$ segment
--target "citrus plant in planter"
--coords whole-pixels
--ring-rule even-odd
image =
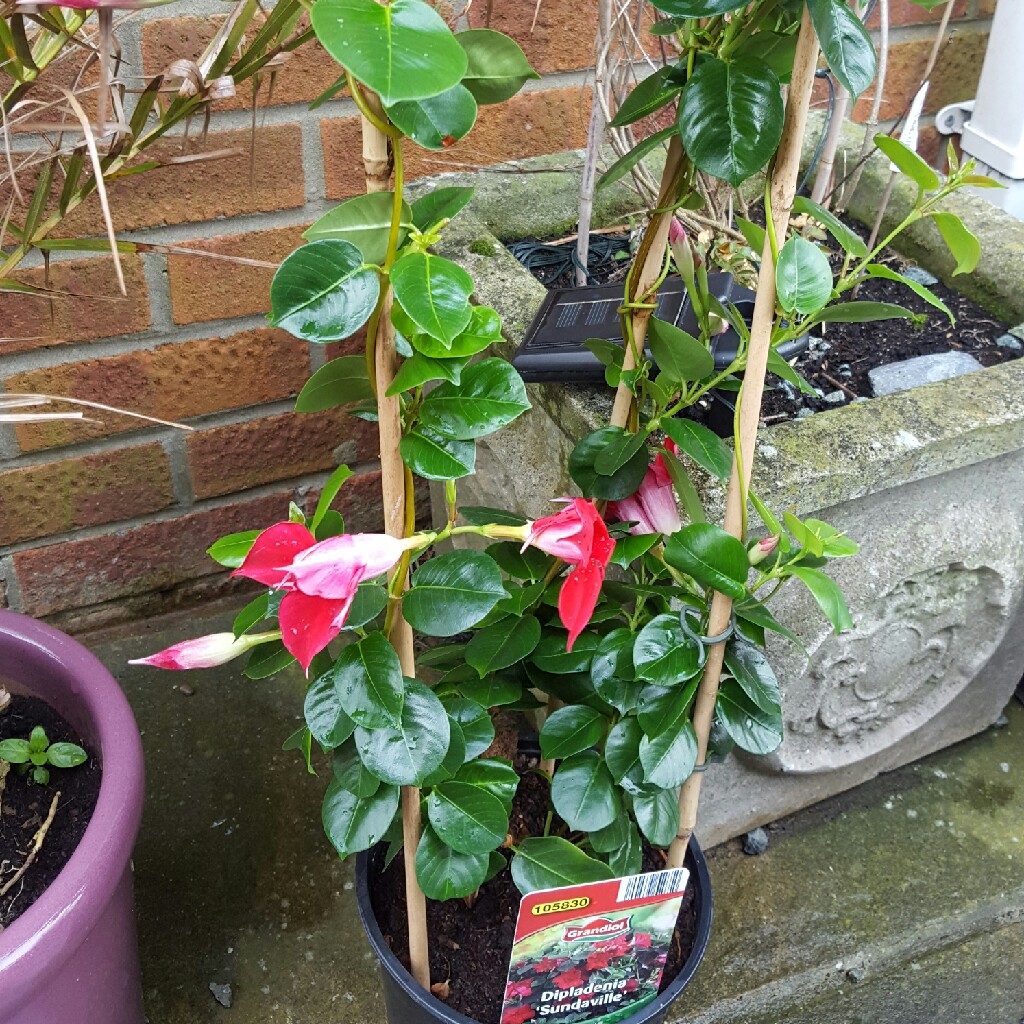
[[[824,311],[871,262],[866,252],[837,284],[812,243],[785,237],[819,39],[858,93],[874,75],[871,42],[842,0],[743,3],[736,0],[658,0],[684,47],[679,64],[638,87],[627,117],[679,100],[679,124],[652,138],[671,140],[662,191],[628,280],[623,310],[625,348],[604,350],[618,392],[611,425],[579,441],[569,468],[582,494],[533,522],[502,510],[461,506],[457,481],[474,472],[477,440],[507,426],[530,408],[526,390],[507,360],[488,354],[502,338],[498,314],[472,304],[473,282],[464,269],[432,252],[447,223],[469,201],[471,189],[442,187],[407,202],[403,153],[410,141],[430,149],[457,145],[472,128],[479,104],[503,102],[534,76],[517,44],[490,29],[455,34],[424,0],[316,0],[311,17],[319,40],[344,68],[349,91],[363,115],[368,194],[341,204],[306,231],[307,242],[284,261],[271,287],[272,321],[306,341],[332,343],[366,328],[366,353],[331,359],[303,388],[297,408],[311,413],[338,406],[379,423],[385,533],[349,535],[332,503],[349,474],[343,466],[328,481],[311,516],[296,507],[270,530],[227,536],[210,549],[215,560],[265,587],[226,633],[180,644],[145,661],[174,669],[216,664],[247,653],[246,675],[260,679],[298,662],[308,678],[304,727],[288,740],[312,770],[314,744],[332,757],[322,823],[341,857],[359,853],[360,908],[385,972],[390,1020],[495,1021],[518,1024],[540,1015],[528,976],[504,985],[508,949],[452,978],[431,977],[424,898],[471,917],[488,886],[529,892],[689,864],[695,876],[689,945],[667,990],[616,1011],[616,1020],[655,1020],[682,990],[702,956],[710,925],[710,885],[692,832],[698,782],[708,759],[735,745],[763,754],[783,737],[779,688],[761,648],[766,630],[790,635],[765,606],[768,595],[794,578],[806,584],[838,630],[850,622],[842,596],[821,567],[857,548],[824,522],[775,516],[748,493],[761,388],[772,345]],[[769,219],[753,326],[744,326],[738,363],[716,378],[706,336],[692,337],[651,318],[656,291],[669,266],[671,213],[692,197],[698,169],[736,185],[775,159],[766,195]],[[679,414],[704,391],[743,371],[737,452]],[[368,894],[392,858],[404,873],[409,972],[388,947]],[[541,708],[548,702],[535,771],[495,750],[494,710]],[[708,523],[686,469],[690,462],[732,483],[725,529]],[[430,529],[416,528],[415,478],[443,487],[449,515]],[[555,987],[573,994],[587,979],[576,961],[556,974]],[[748,496],[769,529],[768,539],[746,540]],[[615,943],[603,948],[592,969],[618,971]],[[649,329],[660,367],[658,375],[640,356]],[[479,1011],[468,993],[491,982],[494,991]],[[784,67],[758,56],[793,43]],[[445,542],[471,536],[485,548],[446,550]],[[688,276],[686,240],[676,237],[676,261]],[[788,115],[781,99],[781,79],[790,79]],[[431,641],[415,656],[413,629]],[[677,492],[691,521],[682,526]],[[728,321],[730,309],[707,310]]]

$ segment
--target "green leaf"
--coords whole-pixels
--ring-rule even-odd
[[[331,504],[343,485],[353,474],[347,465],[340,465],[330,475],[319,497],[314,515],[309,524],[310,531],[316,534],[317,529],[330,509]]]
[[[500,32],[485,28],[467,30],[456,34],[456,38],[466,52],[468,59],[468,68],[463,78],[463,84],[472,94],[480,104],[494,104],[501,103],[518,93],[527,80],[540,78],[539,74],[531,67],[522,48],[512,39]]]
[[[412,220],[418,230],[425,232],[433,228],[442,221],[450,220],[468,204],[474,192],[474,188],[462,186],[436,188],[414,202],[411,207]]]
[[[729,12],[745,6],[750,0],[654,0],[653,6],[667,14],[680,18],[705,18]]]
[[[332,765],[333,778],[342,787],[360,799],[365,799],[375,794],[381,785],[381,781],[363,765],[354,742],[350,738],[333,752]]]
[[[668,66],[659,69],[637,84],[623,103],[610,123],[614,128],[631,124],[659,110],[670,102],[681,92],[682,86],[671,78],[675,68]]]
[[[420,411],[420,426],[456,440],[466,441],[484,436],[504,427],[530,408],[524,383],[512,365],[503,359],[491,358],[470,365],[463,371],[459,384],[443,383],[427,394]]]
[[[612,822],[621,811],[619,800],[610,772],[601,755],[597,751],[587,750],[562,761],[557,770],[551,784],[551,799],[556,811],[571,828],[587,831],[603,828]]]
[[[783,521],[788,531],[802,548],[806,548],[811,555],[819,557],[823,554],[823,544],[818,535],[811,531],[792,513],[786,512],[783,516]]]
[[[424,893],[429,899],[441,901],[469,896],[481,886],[486,878],[489,864],[489,853],[471,854],[456,852],[438,836],[432,827],[428,826],[424,830],[417,848],[415,860],[417,878]]]
[[[755,754],[764,755],[776,750],[784,737],[781,713],[767,712],[752,702],[736,679],[723,679],[720,685],[716,707],[717,715],[729,737],[741,748]]]
[[[413,574],[411,587],[403,601],[404,615],[413,628],[430,636],[452,636],[473,627],[506,595],[500,571],[494,561],[484,553],[463,550],[448,553],[429,560]]]
[[[627,839],[617,850],[612,851],[608,859],[609,865],[617,877],[624,877],[640,873],[642,869],[643,847],[641,838],[635,825],[630,820],[627,824]]]
[[[463,359],[440,358],[434,359],[417,352],[410,357],[404,360],[386,393],[389,397],[414,389],[431,380],[446,380],[458,384],[467,361]]]
[[[441,150],[462,139],[472,129],[477,117],[477,102],[470,90],[460,83],[437,95],[425,99],[401,101],[385,108],[389,118],[402,132],[422,147],[433,150]]]
[[[219,564],[225,567],[235,569],[241,566],[261,531],[253,530],[227,535],[219,539],[207,550],[207,554]]]
[[[641,693],[637,711],[637,718],[646,736],[652,738],[673,727],[677,728],[686,717],[695,698],[700,676],[694,676],[683,687],[674,686],[646,685]]]
[[[522,551],[518,542],[497,542],[488,546],[486,550],[504,572],[513,578],[532,581],[541,580],[548,570],[551,557],[531,545]]]
[[[793,213],[808,215],[825,227],[842,248],[846,252],[857,258],[862,258],[868,254],[867,245],[860,236],[835,216],[831,211],[803,196],[797,196],[794,200]]]
[[[714,371],[714,358],[709,349],[692,336],[674,325],[651,316],[648,329],[648,343],[659,370],[675,382],[699,381]]]
[[[351,720],[342,707],[335,686],[332,672],[328,671],[314,680],[308,687],[304,702],[304,714],[307,727],[312,735],[324,750],[329,751],[341,746],[352,734],[356,724]]]
[[[361,757],[367,768],[384,781],[399,786],[418,786],[442,763],[448,748],[450,733],[448,717],[444,707],[434,693],[422,684],[412,680],[405,680],[405,697],[400,723],[369,729],[357,726],[355,730],[355,741]]]
[[[643,731],[635,716],[623,717],[610,731],[605,746],[606,763],[615,782],[621,785],[626,778],[634,773],[640,763],[639,754],[639,745],[644,736]]]
[[[361,252],[348,241],[321,239],[302,246],[287,256],[275,274],[271,284],[271,322],[302,340],[318,343],[327,343],[349,337],[367,322],[375,307],[379,296],[379,281],[377,273],[365,265]]]
[[[442,703],[448,715],[459,724],[466,742],[466,761],[479,757],[493,742],[495,735],[493,723],[487,710],[474,701],[458,697],[446,697]]]
[[[475,472],[476,443],[453,440],[426,428],[420,428],[414,430],[400,440],[399,448],[403,461],[416,475],[429,480],[440,480],[459,479]]]
[[[646,463],[646,433],[641,431],[636,433],[624,431],[614,437],[598,452],[594,461],[594,469],[601,477],[611,477],[633,460],[642,449],[644,453],[644,458]]]
[[[763,630],[770,630],[786,638],[803,650],[804,646],[796,635],[790,630],[778,622],[770,611],[765,605],[753,598],[749,598],[736,604],[736,610],[738,617],[754,624]]]
[[[483,679],[471,679],[459,684],[458,689],[462,696],[487,709],[497,706],[516,703],[522,697],[523,683],[507,674],[486,675]]]
[[[375,619],[384,609],[387,603],[387,592],[383,586],[373,583],[365,583],[358,587],[350,609],[344,628],[348,630],[353,630],[363,626]]]
[[[751,489],[748,493],[748,497],[770,534],[779,536],[784,535],[784,530],[781,523],[754,492]]]
[[[599,743],[605,733],[608,721],[596,710],[583,706],[567,706],[559,709],[547,717],[540,733],[541,754],[544,759],[560,760],[589,749]]]
[[[473,290],[473,279],[458,265],[444,258],[425,252],[411,252],[401,257],[392,268],[391,281],[395,297],[404,311],[421,330],[450,349],[453,341],[469,325],[472,309],[468,302]]]
[[[727,644],[725,655],[725,664],[737,683],[751,701],[763,711],[781,717],[781,698],[778,681],[767,659],[761,650],[751,644],[733,640]]]
[[[631,823],[627,816],[623,815],[618,817],[610,824],[604,828],[592,831],[589,835],[591,848],[597,853],[609,853],[617,849],[628,841]]]
[[[831,70],[835,76],[854,98],[864,92],[874,80],[877,68],[877,60],[873,41],[860,18],[853,11],[845,0],[807,0],[807,6],[823,52]]]
[[[586,497],[608,500],[620,500],[630,496],[639,488],[647,471],[648,462],[646,450],[642,447],[637,450],[628,462],[612,475],[606,476],[599,474],[596,468],[596,461],[606,447],[627,441],[633,436],[618,427],[605,427],[586,436],[576,444],[569,458],[569,473]]]
[[[732,471],[733,453],[723,440],[706,427],[686,418],[662,420],[661,426],[665,433],[681,450],[706,471],[719,480],[729,480]]]
[[[797,31],[783,32],[770,31],[762,29],[740,41],[733,54],[737,57],[753,56],[759,58],[769,65],[783,84],[788,83],[791,79],[797,42]]]
[[[447,780],[454,778],[465,762],[467,749],[465,737],[460,725],[449,716],[449,746],[441,765],[426,777],[421,784],[426,788],[431,788]]]
[[[22,739],[7,739],[0,742],[0,759],[13,764],[23,764],[29,762],[31,755],[29,741]]]
[[[501,318],[496,311],[488,307],[472,307],[469,324],[448,346],[426,334],[416,333],[411,340],[414,348],[419,352],[433,358],[464,358],[474,355],[503,340],[501,332]],[[393,309],[393,320],[396,312],[401,312],[400,306]]]
[[[767,370],[794,385],[802,392],[817,397],[817,391],[781,356],[777,350],[773,348],[768,354]]]
[[[637,702],[642,684],[636,681],[633,659],[634,636],[627,627],[619,627],[602,637],[594,653],[590,668],[592,682],[597,693],[608,703],[624,714],[633,709]]]
[[[662,789],[670,789],[681,785],[692,773],[696,764],[697,752],[697,739],[693,724],[687,718],[676,722],[653,738],[645,736],[640,742],[640,759],[645,771],[645,781]]]
[[[343,649],[330,674],[342,708],[357,725],[370,729],[397,724],[400,720],[404,701],[404,684],[400,661],[393,647],[382,632],[375,632]]]
[[[660,686],[672,687],[692,678],[701,670],[698,647],[684,635],[677,614],[662,614],[654,617],[638,634],[633,651],[633,659],[637,677]]]
[[[698,65],[683,91],[679,102],[678,127],[686,151],[700,169],[737,187],[767,164],[776,151],[781,139],[784,114],[780,82],[769,66],[759,58],[745,57],[726,63],[713,56]]]
[[[537,890],[608,880],[615,877],[611,869],[602,862],[590,857],[577,847],[560,837],[527,837],[518,847],[511,864],[512,877],[523,896]]]
[[[864,269],[868,276],[899,282],[905,285],[926,302],[940,311],[949,318],[951,325],[955,324],[954,316],[946,304],[933,293],[930,289],[916,281],[897,272],[882,264],[870,264]]]
[[[593,633],[585,632],[578,637],[571,653],[566,650],[567,636],[564,632],[546,634],[538,644],[531,657],[531,661],[543,672],[558,675],[564,675],[588,671],[599,640]]]
[[[804,582],[826,617],[833,626],[837,635],[845,630],[853,628],[853,622],[841,590],[835,582],[819,570],[799,566],[792,569],[792,573]]]
[[[957,264],[952,276],[974,272],[981,258],[981,247],[978,239],[955,214],[944,212],[930,214],[936,224]]]
[[[697,582],[737,599],[745,597],[749,565],[745,548],[742,543],[719,527],[706,523],[689,524],[668,539],[665,550],[666,561],[675,568],[693,577]]]
[[[620,536],[616,538],[615,546],[610,563],[625,568],[661,541],[661,537],[658,533]]]
[[[348,355],[331,360],[314,373],[303,387],[297,398],[295,407],[297,412],[317,412],[374,398],[367,376],[365,356],[359,355]]]
[[[523,516],[503,510],[483,506],[461,505],[459,509],[460,516],[468,523],[472,525],[483,525],[492,524],[516,526],[524,525],[527,521]]]
[[[875,145],[900,171],[912,179],[924,192],[933,191],[939,188],[941,183],[937,172],[932,168],[914,151],[896,139],[884,134],[877,134],[874,138]]]
[[[531,614],[521,618],[510,616],[497,623],[479,630],[470,641],[466,650],[466,661],[483,677],[519,662],[533,651],[540,639],[541,629],[539,620]],[[512,699],[518,699],[519,692]]]
[[[505,840],[508,831],[509,817],[501,801],[486,789],[459,781],[447,781],[435,787],[427,801],[427,811],[430,824],[441,839],[449,846],[459,852],[473,854],[487,852],[500,846]]]
[[[319,0],[313,7],[312,23],[318,38],[330,55],[370,89],[378,94],[386,106],[402,100],[422,99],[443,92],[460,81],[467,69],[467,55],[440,15],[423,0],[395,0],[385,7],[372,0]]]
[[[860,549],[860,545],[829,524],[813,518],[804,519],[804,527],[812,533],[822,541],[823,554],[829,558],[851,556],[857,554]]]
[[[299,750],[304,759],[308,774],[317,775],[311,764],[312,752],[312,737],[308,728],[303,726],[286,738],[282,745],[282,750]]]
[[[519,776],[515,770],[508,762],[495,759],[472,760],[462,766],[456,777],[456,781],[484,789],[499,799],[508,814],[510,810],[519,784]]]
[[[243,608],[236,616],[233,623],[233,635],[237,638],[243,634],[258,623],[269,617],[270,611],[269,593],[264,593],[257,597]]]
[[[596,186],[598,190],[607,187],[622,178],[634,168],[644,157],[669,140],[678,131],[674,125],[648,136],[642,140],[628,152],[613,163],[599,178]]]
[[[678,835],[680,820],[678,794],[675,789],[659,789],[652,792],[646,791],[635,796],[633,800],[633,810],[641,831],[654,846],[668,847]]]
[[[793,236],[783,247],[778,257],[776,288],[780,304],[787,313],[813,314],[822,308],[829,300],[833,287],[832,272],[827,258],[819,247],[799,236]]]
[[[343,787],[337,779],[332,779],[325,794],[322,807],[322,823],[328,838],[339,854],[344,858],[353,853],[368,849],[374,845],[384,836],[394,817],[399,805],[399,787],[392,785],[381,785],[370,797],[359,797]]]
[[[272,641],[258,646],[252,651],[242,674],[248,679],[255,680],[266,678],[295,664],[295,658],[291,655],[280,641]]]
[[[870,301],[848,301],[824,308],[810,321],[810,325],[822,322],[856,323],[881,321],[893,319],[916,319],[917,315],[913,311],[894,304]]]
[[[394,196],[392,192],[376,192],[355,197],[344,202],[320,218],[304,232],[302,237],[309,241],[321,239],[341,239],[355,246],[362,255],[364,263],[382,265],[386,257],[393,210]],[[399,246],[403,243],[413,223],[412,212],[408,204],[403,203],[400,225]]]

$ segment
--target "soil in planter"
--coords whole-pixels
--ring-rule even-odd
[[[481,887],[471,907],[464,900],[428,901],[431,973],[435,994],[453,1009],[483,1024],[499,1024],[520,899],[520,894],[507,869]],[[400,852],[379,879],[371,879],[370,892],[373,911],[386,941],[407,970],[409,966],[403,856]],[[522,776],[510,819],[510,831],[516,838],[542,834],[548,809],[548,784],[543,777],[529,770],[537,766],[537,758],[519,754],[514,764]],[[662,982],[663,990],[681,970],[693,948],[696,934],[696,913],[692,883],[684,897]],[[665,866],[661,853],[644,843],[644,871],[658,870]],[[553,832],[562,824],[556,815],[552,827]]]
[[[90,750],[89,760],[76,768],[62,769],[49,766],[50,780],[45,786],[32,781],[31,773],[21,774],[15,764],[7,772],[0,795],[0,891],[5,888],[29,856],[35,835],[47,818],[54,796],[60,793],[57,810],[37,855],[23,875],[0,898],[0,928],[6,927],[31,906],[55,879],[77,848],[94,810],[100,790],[101,770]],[[0,716],[0,739],[27,738],[34,726],[42,726],[50,742],[72,742],[89,749],[72,727],[46,703],[38,698],[15,695]]]

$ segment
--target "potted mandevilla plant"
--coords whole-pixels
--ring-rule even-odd
[[[180,644],[144,660],[167,669],[213,664],[247,653],[246,675],[260,679],[298,662],[308,679],[304,727],[288,740],[312,769],[315,747],[331,757],[322,824],[340,856],[357,855],[359,907],[384,973],[389,1020],[522,1024],[533,1019],[655,1021],[679,997],[704,953],[710,931],[711,885],[693,830],[702,771],[734,745],[758,754],[774,749],[784,736],[779,687],[762,649],[767,631],[798,640],[768,611],[768,598],[794,579],[807,586],[838,631],[851,621],[841,593],[822,568],[858,546],[824,522],[774,515],[749,491],[763,378],[778,345],[826,319],[911,316],[899,307],[835,301],[877,267],[872,252],[821,208],[810,210],[850,254],[838,279],[814,244],[788,232],[800,144],[819,48],[853,94],[865,89],[875,73],[871,39],[843,1],[658,0],[658,31],[678,35],[682,59],[639,86],[619,115],[624,122],[676,102],[679,119],[605,174],[612,181],[660,141],[671,141],[661,191],[625,287],[623,347],[600,348],[618,392],[610,425],[580,440],[569,465],[579,496],[553,495],[552,514],[529,522],[513,512],[461,505],[457,481],[475,471],[476,442],[528,412],[527,391],[508,361],[494,354],[502,333],[497,313],[472,304],[473,282],[463,269],[431,251],[449,221],[469,201],[471,189],[441,187],[407,203],[402,156],[410,142],[433,149],[457,145],[474,124],[478,104],[504,102],[533,75],[518,45],[490,29],[454,33],[424,0],[316,0],[311,19],[319,40],[344,68],[348,87],[363,116],[367,193],[329,212],[278,270],[271,289],[272,322],[311,342],[333,342],[366,327],[366,354],[333,359],[310,379],[296,406],[310,413],[339,405],[379,423],[385,521],[380,534],[349,534],[331,504],[349,473],[343,466],[330,478],[311,517],[294,508],[270,530],[226,537],[210,548],[213,558],[264,587],[227,633]],[[694,201],[698,171],[736,185],[769,166],[763,251],[752,323],[714,301],[701,282],[688,240],[671,226],[673,211]],[[968,167],[942,182],[910,153],[886,142],[887,152],[922,184],[912,220],[932,216],[969,266],[969,236],[932,212],[933,198],[973,178]],[[734,449],[681,414],[703,394],[742,374]],[[652,318],[656,293],[674,257],[702,327],[696,337]],[[731,483],[725,526],[708,523],[690,474],[697,467]],[[416,477],[444,490],[446,521],[416,528],[413,492]],[[544,713],[536,750],[499,729],[510,709]],[[723,322],[741,339],[734,363],[717,372],[708,345]],[[764,536],[746,536],[750,503],[765,526]],[[676,894],[666,923],[657,907],[665,893]],[[649,334],[658,370],[642,355]],[[445,544],[469,536],[476,548]]]

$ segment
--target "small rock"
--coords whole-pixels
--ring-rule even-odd
[[[759,856],[767,851],[769,844],[769,836],[764,828],[759,827],[749,832],[744,836],[742,848],[744,853],[749,856]]]
[[[981,363],[969,354],[958,350],[915,357],[869,370],[869,378],[874,396],[888,395],[922,385],[956,377],[982,369]]]
[[[847,363],[839,364],[838,371],[841,378],[848,379],[852,378],[853,374],[851,366]]]
[[[823,396],[823,401],[830,405],[836,406],[844,404],[846,397],[845,393],[839,389]]]
[[[916,266],[909,266],[903,270],[904,276],[918,284],[928,287],[932,287],[938,283],[938,278],[933,274],[924,268]]]
[[[796,419],[804,419],[813,415],[814,415],[814,410],[806,407],[802,407],[796,414]]]
[[[232,1007],[233,995],[232,985],[228,984],[221,984],[211,982],[209,988],[215,999],[222,1007],[228,1008]]]
[[[783,380],[778,385],[779,390],[783,392],[790,401],[794,401],[798,399],[799,395],[798,389],[794,385],[787,381]]]
[[[997,728],[1002,728],[1006,727],[1009,723],[1008,717],[1004,714],[1000,714],[993,725]]]
[[[846,971],[846,978],[852,982],[857,983],[862,981],[866,975],[864,968],[859,966],[854,966]]]
[[[178,691],[185,696],[194,696],[195,690],[191,686],[186,683],[182,683],[177,686]]]
[[[995,344],[999,347],[1014,351],[1020,351],[1024,350],[1024,343],[1011,333],[1006,333],[996,339]]]

